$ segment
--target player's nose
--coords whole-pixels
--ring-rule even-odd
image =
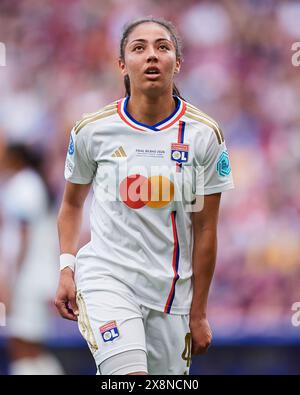
[[[157,61],[158,59],[158,57],[154,49],[149,49],[148,53],[147,54],[147,61],[148,63],[152,61]]]

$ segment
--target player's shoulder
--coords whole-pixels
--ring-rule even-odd
[[[99,109],[98,111],[89,113],[85,113],[81,116],[83,117],[75,123],[74,130],[75,134],[77,134],[82,130],[91,124],[99,121],[106,120],[110,117],[115,115],[117,112],[117,108],[119,100],[117,100]]]
[[[219,144],[221,144],[224,142],[224,138],[223,133],[217,121],[197,107],[190,103],[186,102],[186,107],[185,116],[190,123],[196,127],[196,129],[204,133],[210,131],[214,133],[216,137]]]

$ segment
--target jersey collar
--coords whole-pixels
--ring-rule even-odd
[[[177,102],[176,107],[173,113],[165,119],[154,125],[148,125],[141,123],[136,120],[128,113],[127,109],[127,105],[129,98],[129,96],[126,97],[118,101],[118,113],[120,117],[123,121],[134,129],[143,131],[148,130],[154,131],[154,132],[163,130],[168,128],[171,126],[181,118],[185,112],[186,108],[186,103],[177,96],[174,96]]]

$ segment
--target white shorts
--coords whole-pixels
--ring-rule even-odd
[[[189,326],[189,315],[172,315],[151,309],[137,302],[133,291],[125,284],[110,277],[103,277],[88,289],[77,289],[77,302],[79,310],[78,324],[81,333],[87,342],[96,362],[100,374],[125,374],[144,371],[151,375],[177,375],[188,374],[191,362],[191,338]],[[106,365],[105,361],[113,361],[113,357],[123,354],[123,358],[115,358],[116,364],[122,363],[123,366],[115,366],[110,362],[111,369],[110,373],[105,373],[102,367]],[[138,356],[139,364],[131,357]],[[133,350],[141,350],[137,353],[133,353]],[[144,355],[144,362],[141,360]]]

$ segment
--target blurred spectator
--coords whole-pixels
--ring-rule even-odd
[[[55,217],[50,210],[51,197],[47,190],[47,186],[41,177],[41,161],[40,157],[24,145],[19,143],[7,145],[2,164],[2,171],[5,176],[1,188],[1,208],[3,213],[2,232],[2,258],[7,263],[11,261],[14,265],[14,275],[11,282],[11,294],[7,305],[9,314],[8,321],[9,351],[11,359],[10,374],[62,374],[62,369],[58,361],[46,351],[42,344],[50,333],[51,303],[54,297],[57,283],[57,270],[56,266],[58,250],[55,221]]]

